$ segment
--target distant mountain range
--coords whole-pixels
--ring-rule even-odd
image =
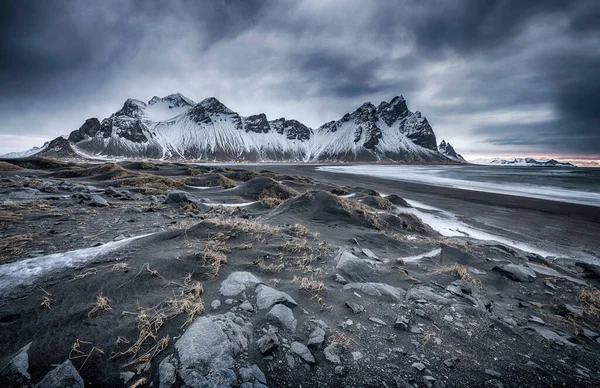
[[[513,158],[507,159],[496,158],[492,159],[480,159],[470,161],[474,164],[489,165],[518,166],[546,167],[577,167],[571,163],[555,161],[555,159],[545,160],[538,160],[531,158]]]
[[[70,133],[67,139],[60,137],[54,140],[44,148],[28,154],[62,157],[106,157],[201,160],[210,161],[234,161],[337,162],[465,163],[464,159],[454,151],[451,145],[443,141],[437,146],[435,133],[426,118],[419,112],[410,111],[403,96],[397,96],[388,102],[384,101],[377,106],[367,101],[352,113],[347,113],[339,120],[329,122],[314,130],[296,120],[281,118],[269,121],[264,113],[244,117],[230,109],[212,96],[197,103],[180,94],[172,94],[165,97],[154,97],[147,102],[128,98],[120,110],[101,121],[96,118],[90,118],[78,129]]]

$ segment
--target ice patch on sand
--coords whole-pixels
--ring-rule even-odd
[[[213,203],[209,202],[203,204],[213,207],[223,206],[224,207],[244,207],[252,205],[257,203],[260,201],[251,201],[253,202],[237,203],[229,203],[231,204],[223,203]]]
[[[405,263],[418,261],[426,257],[433,257],[437,256],[441,254],[441,248],[437,248],[425,253],[417,255],[407,257],[403,257],[401,258]]]
[[[559,256],[559,255],[540,249],[526,243],[503,237],[480,230],[458,220],[456,215],[450,212],[443,210],[412,200],[406,200],[413,208],[396,207],[401,212],[414,214],[436,231],[446,237],[468,237],[480,240],[489,241],[495,241],[508,246],[522,250],[527,252],[534,253],[544,256]]]
[[[18,287],[31,285],[42,277],[67,269],[81,268],[89,264],[113,259],[115,257],[104,257],[109,253],[121,248],[131,242],[153,234],[152,233],[107,243],[97,247],[86,248],[70,251],[41,256],[6,264],[0,266],[0,297],[3,298],[10,294]]]

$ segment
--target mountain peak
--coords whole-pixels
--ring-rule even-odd
[[[389,126],[391,126],[398,121],[407,117],[410,113],[406,104],[406,102],[403,96],[396,96],[391,99],[389,103],[385,101],[381,102],[377,108],[377,112],[383,121]]]
[[[235,113],[216,98],[214,97],[208,97],[200,102],[198,105],[202,107],[208,111],[214,113]]]
[[[148,105],[153,105],[160,102],[169,102],[169,108],[179,107],[186,106],[194,106],[195,102],[190,99],[179,93],[175,93],[162,97],[155,96],[148,101]]]
[[[445,140],[442,140],[438,146],[438,150],[439,152],[453,160],[461,162],[465,162],[465,159],[459,154],[458,154],[449,142],[445,142]]]

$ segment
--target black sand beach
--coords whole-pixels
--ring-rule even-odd
[[[346,387],[591,386],[600,384],[597,366],[600,362],[600,266],[581,261],[578,252],[598,255],[599,208],[315,171],[315,166],[276,165],[232,167],[142,162],[73,165],[41,159],[4,161],[0,184],[0,380],[3,386],[51,386],[49,381],[68,381],[72,386],[109,387],[123,386]],[[444,236],[421,220],[403,197],[455,214],[460,222],[501,237],[559,253],[556,257],[546,257],[502,243],[463,236]]]

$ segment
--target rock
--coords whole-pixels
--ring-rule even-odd
[[[346,304],[346,306],[352,310],[354,314],[357,314],[362,312],[365,310],[364,306],[361,305],[353,302],[351,301],[347,301]]]
[[[264,374],[256,364],[254,364],[247,368],[239,368],[239,375],[242,382],[248,382],[257,381],[263,384],[266,384],[266,377]]]
[[[336,366],[334,369],[334,373],[339,376],[345,376],[347,374],[346,369],[342,366]]]
[[[242,304],[241,303],[239,307],[242,311],[249,312],[254,312],[254,308],[250,302],[246,300]]]
[[[280,343],[276,333],[277,333],[277,329],[270,325],[269,327],[264,335],[256,341],[257,346],[263,355],[269,354],[270,353],[279,347]]]
[[[417,369],[418,371],[422,371],[426,369],[426,366],[422,363],[418,362],[411,364],[411,367]]]
[[[371,251],[371,250],[367,248],[363,248],[362,251],[362,253],[370,259],[372,260],[379,261],[381,260]]]
[[[363,354],[359,351],[356,351],[351,353],[354,361],[357,361],[363,358]]]
[[[436,380],[433,376],[427,375],[429,376],[423,376],[423,381],[425,385],[427,388],[431,388],[434,387],[434,382],[436,382]]]
[[[253,288],[258,285],[262,283],[262,280],[257,277],[249,272],[244,272],[240,271],[238,272],[234,272],[231,274],[221,283],[220,290],[221,295],[230,297],[235,296],[246,290],[246,288],[252,287]]]
[[[581,317],[583,316],[583,312],[581,308],[580,307],[569,304],[562,304],[558,306],[558,314],[561,315],[566,316]]]
[[[124,384],[127,384],[135,375],[135,373],[133,372],[128,371],[126,372],[121,372],[119,375],[120,379],[122,380]],[[170,387],[170,385],[165,385],[166,388]],[[164,387],[162,386],[164,385],[160,385],[160,388]],[[174,372],[176,370],[173,370],[173,374]]]
[[[585,328],[582,328],[582,334],[586,336],[593,339],[594,338],[600,337],[600,333],[596,332],[593,331]]]
[[[544,282],[545,285],[553,290],[557,290],[557,287],[552,283],[548,281]]]
[[[343,276],[339,274],[335,274],[335,281],[341,284],[347,284],[348,282]]]
[[[444,365],[449,368],[454,368],[455,366],[455,362],[459,359],[455,357],[452,357],[452,358],[444,360]]]
[[[503,318],[504,322],[510,326],[516,326],[517,324],[517,323],[514,319],[510,318]]]
[[[450,299],[446,298],[435,293],[433,289],[428,286],[418,285],[410,288],[406,293],[406,300],[425,300],[437,304],[445,305],[449,305],[455,303]]]
[[[570,346],[579,346],[569,341],[567,338],[561,336],[555,332],[546,328],[541,327],[537,326],[527,326],[523,329],[529,330],[533,330],[544,338],[559,344]]]
[[[413,385],[408,383],[407,381],[402,378],[397,376],[398,377],[394,377],[394,381],[396,385],[396,387],[401,388],[414,388],[414,386]]]
[[[489,375],[493,377],[497,377],[498,378],[502,376],[501,373],[498,372],[494,370],[490,369],[486,369],[484,370],[485,374]]]
[[[35,388],[84,388],[84,381],[69,359],[46,374],[40,382],[33,387]]]
[[[297,303],[287,294],[265,285],[261,284],[256,288],[257,295],[256,300],[257,305],[260,310],[264,310],[270,308],[276,304],[282,303],[289,307],[297,306]]]
[[[503,384],[498,380],[496,379],[490,379],[485,382],[485,386],[487,387],[498,388],[504,388]]]
[[[226,335],[232,346],[234,355],[234,357],[248,349],[249,340],[252,336],[253,329],[252,324],[237,316],[231,312],[228,312],[222,315],[217,315],[210,318],[216,323]]]
[[[521,265],[511,264],[507,264],[500,266],[495,266],[492,271],[498,271],[510,279],[517,282],[532,282],[536,279],[536,275],[534,271],[530,268]]]
[[[423,333],[423,329],[413,326],[410,328],[410,332],[413,334],[421,334]]]
[[[387,326],[387,324],[382,320],[378,318],[374,317],[369,317],[369,319],[370,321],[382,326]]]
[[[452,322],[453,321],[453,317],[449,315],[445,315],[443,318],[444,320],[448,322]]]
[[[284,328],[289,332],[294,333],[297,325],[297,321],[294,317],[292,310],[286,306],[282,304],[275,304],[271,309],[266,315],[266,319],[271,322]]]
[[[180,361],[179,375],[187,386],[200,386],[216,379],[230,380],[231,372],[235,381],[235,374],[230,370],[233,365],[234,348],[232,343],[221,327],[209,317],[200,317],[195,320],[178,340],[175,345]]]
[[[164,202],[165,203],[167,204],[172,203],[178,203],[187,202],[194,203],[199,202],[197,198],[196,198],[192,195],[184,191],[176,190],[171,190],[173,191],[168,191],[166,194],[167,196]]]
[[[291,343],[290,351],[293,353],[297,355],[301,358],[306,362],[310,364],[312,364],[316,363],[316,361],[314,357],[308,348],[308,347],[301,343],[296,341],[295,341]]]
[[[0,383],[9,386],[22,386],[29,385],[31,378],[30,374],[28,373],[29,361],[28,353],[31,343],[29,343],[19,350],[16,354],[0,371]]]
[[[368,263],[360,259],[351,253],[343,250],[335,259],[336,265],[336,269],[346,275],[347,278],[354,282],[368,282],[375,281],[379,278],[376,272]]]
[[[177,360],[173,355],[170,355],[164,359],[163,359],[159,365],[159,388],[171,388],[175,384],[176,380]],[[130,378],[133,377],[133,372],[132,375]],[[127,382],[125,380],[125,385]]]
[[[545,323],[542,319],[536,316],[532,315],[530,315],[528,320],[531,322],[532,322],[544,325]]]
[[[394,324],[394,327],[399,328],[405,331],[409,331],[410,329],[410,322],[408,317],[404,315],[398,315]]]
[[[325,356],[326,360],[336,364],[340,364],[341,362],[341,355],[343,351],[343,349],[341,345],[334,343],[332,343],[325,348],[323,352]]]
[[[221,301],[217,299],[211,302],[211,308],[214,310],[218,309],[221,305]]]
[[[395,287],[382,283],[366,282],[368,283],[351,283],[344,285],[344,290],[348,290],[355,289],[359,290],[368,295],[377,296],[388,296],[398,301],[402,300],[405,296],[405,292],[402,288]]]
[[[318,327],[313,330],[313,331],[310,335],[307,342],[308,347],[310,347],[316,349],[321,349],[323,344],[325,340],[325,332],[322,328]]]
[[[99,195],[92,195],[88,204],[89,206],[100,207],[105,207],[109,206],[109,204],[104,198]]]

